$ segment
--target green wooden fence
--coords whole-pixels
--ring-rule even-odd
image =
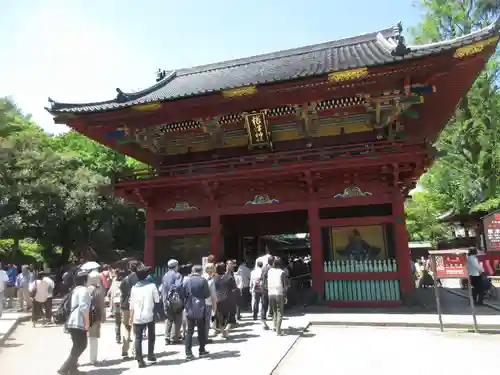
[[[339,301],[375,301],[400,300],[400,289],[399,280],[325,280],[325,299],[330,301],[334,300]],[[324,262],[324,272],[343,273],[378,273],[397,272],[397,263],[395,259],[388,259],[385,260],[347,261],[342,261]]]

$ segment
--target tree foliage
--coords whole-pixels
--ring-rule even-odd
[[[74,132],[51,138],[37,126],[8,99],[1,99],[0,107],[0,239],[12,242],[12,247],[3,246],[5,256],[13,256],[28,243],[36,243],[44,260],[54,266],[67,263],[71,254],[80,255],[91,251],[103,260],[113,259],[115,249],[135,252],[142,250],[143,244],[144,217],[142,212],[118,198],[102,195],[103,187],[110,184],[110,176],[135,165],[133,161]]]
[[[408,223],[417,223],[424,218],[430,220],[428,229],[424,231],[426,239],[434,239],[438,234],[434,229],[442,230],[440,235],[444,237],[448,235],[442,226],[434,227],[434,221],[424,214],[431,212],[438,215],[447,212],[458,214],[466,214],[476,211],[489,211],[500,207],[500,94],[498,86],[498,80],[500,72],[498,54],[489,61],[486,69],[482,72],[467,95],[460,101],[454,117],[450,120],[441,134],[435,146],[444,154],[422,178],[419,183],[425,190],[425,194],[414,197],[414,201],[407,208]],[[491,0],[422,0],[419,4],[424,13],[421,24],[412,30],[417,42],[425,43],[458,37],[491,24],[500,16],[500,2]],[[409,224],[410,237],[421,237],[421,227]]]

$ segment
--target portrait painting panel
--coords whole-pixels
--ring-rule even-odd
[[[335,260],[352,260],[361,261],[365,260],[386,259],[387,255],[386,242],[387,244],[385,229],[384,225],[373,225],[369,226],[337,227],[331,229],[332,258]]]

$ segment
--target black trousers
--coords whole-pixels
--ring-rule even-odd
[[[477,303],[481,304],[483,303],[484,295],[484,281],[482,276],[470,276],[470,281],[472,289],[472,294],[474,302]]]
[[[206,334],[205,324],[210,324],[207,322],[205,322],[205,318],[196,320],[188,318],[187,321],[187,331],[185,341],[185,351],[186,355],[192,355],[192,344],[195,326],[197,327],[197,331],[199,346],[199,352],[201,353],[205,351],[205,347],[207,339]]]
[[[43,315],[43,311],[44,303],[36,301],[34,298],[32,301],[32,315],[31,319],[33,323],[37,322],[39,318],[41,318]]]
[[[44,305],[45,312],[45,316],[46,320],[50,322],[52,319],[53,297],[49,297],[46,301]]]
[[[261,316],[261,320],[267,320],[267,316],[268,310],[270,315],[272,315],[273,312],[272,307],[269,303],[269,296],[267,291],[263,291],[262,296],[262,303]]]
[[[148,336],[148,357],[154,356],[155,336],[155,322],[153,321],[148,323],[142,324],[135,324],[133,325],[135,340],[135,348],[136,358],[139,362],[143,360],[142,345],[143,336],[147,328]]]
[[[122,319],[121,312],[117,309],[118,310],[114,312],[115,326],[115,330],[116,342],[121,341],[121,329]]]
[[[78,360],[87,347],[87,331],[79,329],[74,329],[70,328],[68,331],[70,335],[72,342],[72,347],[69,356],[60,368],[59,372],[63,374],[68,373],[76,372],[78,364]]]

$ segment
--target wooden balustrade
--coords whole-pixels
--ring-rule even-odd
[[[163,167],[155,170],[151,168],[136,170],[118,177],[118,181],[129,181],[162,177],[191,177],[205,174],[226,173],[241,171],[248,171],[265,168],[272,169],[291,167],[299,165],[305,166],[316,163],[324,163],[333,159],[342,159],[343,163],[348,160],[366,158],[377,159],[384,154],[403,154],[426,153],[425,143],[409,143],[402,141],[381,141],[372,143],[349,145],[340,145],[314,149],[309,149],[263,154],[184,164]]]

